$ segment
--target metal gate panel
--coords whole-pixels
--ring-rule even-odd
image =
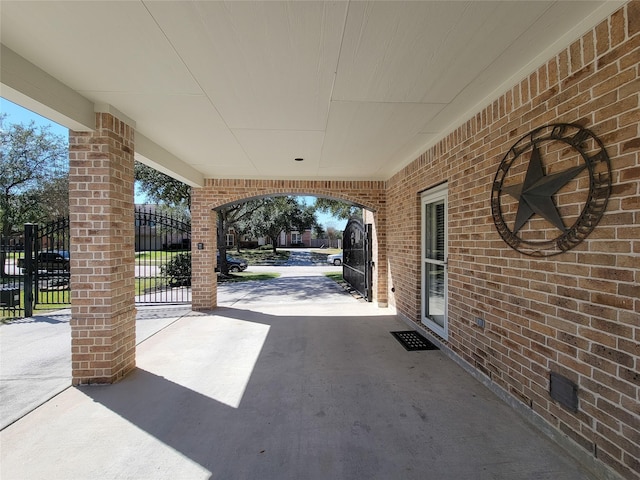
[[[13,318],[30,317],[37,306],[70,305],[70,235],[68,218],[62,218],[43,226],[35,224],[25,224],[24,235],[20,237],[0,239],[0,259],[2,270],[0,274],[0,318]],[[150,210],[136,209],[135,215],[136,285],[136,303],[191,303],[191,229],[190,224],[174,217]]]
[[[35,239],[33,253],[33,267],[28,267],[24,270],[26,275],[32,274],[32,303],[34,308],[38,305],[70,305],[70,235],[68,218],[60,218],[41,227],[34,226]]]
[[[348,283],[368,301],[372,301],[372,251],[371,232],[372,228],[371,224],[364,224],[361,218],[352,217],[348,222],[343,233],[343,278]]]
[[[148,304],[169,303],[191,303],[191,226],[182,220],[166,214],[147,209],[136,209],[135,216],[136,286],[136,303]]]
[[[23,236],[14,235],[0,238],[0,266],[2,269],[0,272],[0,319],[4,320],[24,317],[23,288],[23,280],[22,269],[18,267],[18,263],[23,258],[24,252],[24,240]]]

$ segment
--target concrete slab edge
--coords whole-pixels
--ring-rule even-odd
[[[442,352],[514,410],[529,424],[555,443],[597,478],[603,480],[624,480],[624,478],[590,453],[568,436],[563,434],[554,428],[542,417],[531,408],[520,402],[488,377],[479,371],[452,350],[437,337],[423,327],[397,311],[394,314],[401,320],[440,348]]]
[[[19,421],[26,416],[33,412],[64,392],[73,386],[70,384],[61,390],[46,397],[41,401],[23,412],[20,413],[18,417],[8,423],[0,428],[0,431],[2,431]]]
[[[60,390],[46,397],[40,402],[36,404],[31,408],[19,414],[19,416],[0,428],[1,431],[7,428],[42,406],[67,390],[74,387],[71,383]],[[142,339],[136,343],[136,347],[172,325],[181,319],[195,313],[191,311],[183,315],[177,316],[168,324],[164,326],[147,337]],[[51,312],[46,312],[41,315],[51,314],[60,315],[71,315],[71,309],[61,309]],[[81,385],[83,387],[107,386],[111,384],[92,384],[90,385]],[[140,305],[135,308],[140,311]],[[155,305],[164,307],[165,304],[161,305]],[[142,308],[149,306],[145,305]]]

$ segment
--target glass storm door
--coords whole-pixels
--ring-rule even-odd
[[[445,339],[448,337],[447,320],[447,260],[448,256],[447,247],[447,186],[445,184],[425,192],[422,197],[422,323],[430,329]]]

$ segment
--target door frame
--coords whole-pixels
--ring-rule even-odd
[[[421,278],[421,296],[420,315],[422,324],[435,333],[447,341],[448,337],[448,185],[446,182],[421,193],[420,209],[421,208]],[[427,286],[425,281],[426,267],[427,263],[442,266],[444,267],[444,315],[443,327],[425,315],[427,304]],[[444,203],[444,250],[443,261],[427,258],[426,251],[426,234],[427,222],[425,209],[426,205],[441,201]]]

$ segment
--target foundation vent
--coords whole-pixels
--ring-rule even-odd
[[[551,398],[573,412],[578,412],[578,386],[572,381],[566,377],[554,372],[550,372],[550,394]]]

